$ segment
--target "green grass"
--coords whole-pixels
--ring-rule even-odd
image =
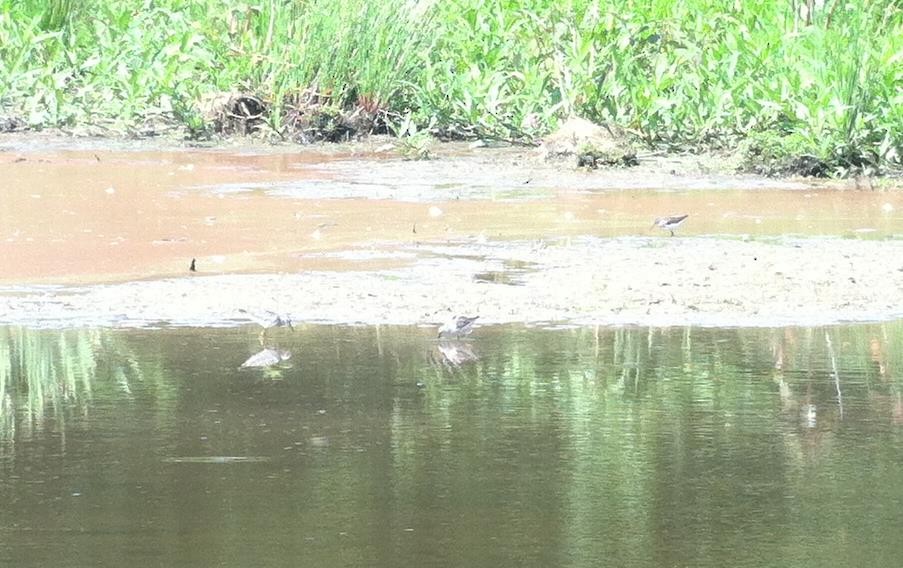
[[[808,155],[823,163],[828,174],[900,168],[903,146],[903,14],[899,0],[876,0],[865,3],[829,0],[807,20],[798,13],[800,1],[758,0],[745,2],[645,0],[467,0],[370,2],[363,0],[261,0],[253,4],[218,0],[0,0],[0,116],[17,117],[31,128],[91,126],[134,133],[162,124],[178,124],[195,133],[205,129],[199,101],[213,92],[240,91],[256,95],[268,105],[265,121],[270,130],[286,136],[311,101],[342,109],[361,108],[398,131],[407,120],[451,134],[528,139],[547,133],[571,113],[624,126],[651,146],[679,148],[743,147],[752,159],[774,161]]]

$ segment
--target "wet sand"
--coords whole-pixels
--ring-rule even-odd
[[[79,326],[238,325],[249,321],[239,310],[274,310],[289,314],[297,322],[424,324],[442,322],[445,309],[481,316],[481,323],[693,325],[741,326],[802,325],[893,319],[903,316],[903,241],[877,242],[830,239],[797,239],[767,242],[704,238],[627,238],[605,239],[583,237],[546,244],[528,241],[480,244],[472,242],[373,249],[344,255],[345,270],[273,274],[217,275],[86,286],[0,288],[0,322],[51,327]],[[373,261],[406,264],[402,267],[370,269]]]
[[[438,321],[444,308],[479,314],[484,322],[743,325],[808,324],[895,318],[903,315],[903,193],[848,191],[831,184],[708,173],[699,162],[651,160],[639,169],[584,172],[541,163],[524,150],[468,150],[462,146],[445,147],[445,158],[429,162],[406,162],[372,144],[346,149],[247,148],[235,149],[110,148],[24,143],[15,137],[0,139],[0,170],[5,174],[0,204],[0,323],[46,326],[89,325],[236,325],[243,321],[238,308],[290,311],[297,321],[418,324]],[[689,212],[690,220],[675,238],[649,230],[653,216]],[[190,259],[197,258],[199,273],[188,274]]]

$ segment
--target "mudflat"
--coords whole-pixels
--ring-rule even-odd
[[[886,183],[883,191],[859,191],[848,183],[778,180],[730,174],[713,157],[646,158],[638,168],[584,171],[544,162],[524,149],[470,149],[462,145],[442,146],[435,161],[405,161],[383,143],[308,149],[284,147],[187,148],[9,137],[0,139],[0,165],[5,178],[0,197],[0,323],[39,326],[104,325],[236,325],[246,321],[238,309],[281,311],[302,322],[431,324],[444,319],[445,309],[479,315],[485,323],[520,322],[531,324],[774,325],[891,319],[903,315],[903,192]],[[680,213],[691,215],[675,237],[650,226],[654,217]],[[195,258],[198,272],[187,270]]]

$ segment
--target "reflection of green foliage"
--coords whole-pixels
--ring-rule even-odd
[[[289,526],[294,535],[346,532],[353,537],[311,547],[306,539],[285,538],[286,555],[301,555],[303,565],[329,564],[339,553],[349,560],[411,558],[414,564],[486,565],[486,550],[498,551],[503,565],[590,565],[603,557],[615,565],[778,566],[811,553],[813,565],[832,565],[829,559],[859,542],[871,548],[875,538],[896,538],[894,522],[879,527],[871,518],[895,519],[899,474],[903,322],[812,329],[588,328],[548,331],[482,326],[468,343],[477,357],[455,366],[437,360],[434,328],[305,326],[273,335],[295,355],[280,381],[261,380],[262,373],[237,368],[258,346],[253,329],[45,331],[0,328],[0,452],[3,458],[9,438],[24,439],[41,417],[69,418],[68,443],[90,450],[61,460],[78,461],[64,487],[92,485],[129,519],[138,505],[155,521],[179,516],[202,523],[197,549],[235,554],[235,565],[254,565],[254,542],[271,542],[271,528]],[[52,464],[62,453],[35,451],[56,444],[49,418],[17,464]],[[44,508],[19,506],[23,527],[40,523]],[[88,518],[88,530],[108,527],[97,514]],[[166,491],[134,492],[132,482]],[[10,481],[14,491],[24,486],[24,475]]]
[[[411,336],[405,328],[385,328],[377,335],[378,353],[371,353],[370,328],[337,329],[335,352],[322,351],[325,379],[351,374],[361,360],[376,358],[383,373],[393,381],[423,382],[422,399],[431,416],[440,421],[468,406],[471,426],[489,432],[500,421],[529,418],[536,428],[553,426],[552,406],[565,416],[587,416],[601,408],[631,414],[640,406],[674,418],[688,411],[703,413],[705,419],[727,423],[748,411],[775,411],[771,396],[783,391],[785,397],[805,392],[829,407],[837,393],[830,355],[836,354],[840,387],[855,397],[861,388],[896,396],[900,389],[898,369],[903,367],[903,324],[891,323],[874,326],[836,327],[825,330],[788,329],[710,330],[705,329],[585,328],[555,332],[499,333],[484,329],[470,345],[478,357],[457,367],[442,363],[434,346],[420,343],[424,338]],[[60,428],[66,407],[89,408],[98,388],[122,401],[131,399],[133,382],[144,382],[150,360],[155,361],[149,376],[160,378],[165,365],[185,369],[195,364],[180,351],[141,359],[134,350],[144,350],[157,343],[143,340],[130,347],[127,333],[104,330],[36,331],[19,328],[0,328],[0,393],[0,433],[8,434],[15,427],[15,416],[33,427],[52,417]],[[307,363],[323,348],[323,334],[306,334],[311,343],[302,349]],[[347,353],[347,336],[357,336],[353,353]],[[763,376],[773,379],[764,390],[759,382]],[[831,354],[825,340],[825,332],[834,340]]]
[[[738,487],[792,488],[806,480],[796,470],[829,451],[831,435],[841,421],[830,350],[825,333],[831,337],[848,421],[874,420],[890,423],[894,411],[882,397],[898,401],[903,360],[903,322],[876,325],[813,329],[689,329],[609,328],[517,333],[478,329],[475,341],[483,357],[472,367],[430,378],[419,405],[396,405],[391,439],[397,492],[414,494],[424,485],[441,488],[449,501],[540,503],[545,513],[535,521],[561,515],[568,535],[584,546],[602,529],[597,523],[620,527],[621,549],[638,551],[654,549],[657,529],[649,520],[669,518],[677,511],[695,512],[697,519],[688,518],[686,527],[671,527],[669,541],[695,542],[694,529],[719,535],[719,510],[730,503],[737,518],[762,516],[760,500],[737,492]],[[810,403],[818,408],[818,423],[806,425],[803,411]],[[895,459],[890,451],[870,458],[880,463]],[[765,514],[779,523],[784,512],[778,508]],[[602,545],[587,556],[601,558],[609,552]],[[678,551],[688,562],[694,551]],[[663,503],[676,511],[656,510]],[[504,527],[496,535],[504,542]],[[438,504],[423,498],[426,507]]]
[[[0,349],[0,445],[6,439],[14,434],[14,414],[10,389],[10,385],[12,374],[12,359],[8,351]]]
[[[475,348],[483,354],[479,362],[458,372],[461,389],[455,392],[466,397],[483,395],[480,390],[510,389],[505,399],[519,408],[543,403],[543,397],[554,393],[560,404],[562,393],[571,393],[575,404],[586,405],[586,397],[595,398],[601,395],[630,402],[648,401],[652,397],[665,406],[677,408],[688,402],[701,408],[725,408],[726,399],[745,399],[750,377],[773,376],[779,366],[784,379],[795,388],[803,388],[815,377],[822,381],[832,378],[830,359],[823,329],[714,329],[586,328],[549,334],[506,334],[480,338]],[[855,376],[854,385],[862,380],[876,381],[879,370],[878,358],[883,357],[880,368],[895,369],[903,365],[903,324],[889,323],[880,325],[827,328],[838,351],[842,375]],[[898,377],[885,371],[884,381],[888,388],[897,388]],[[829,381],[819,386],[829,392],[834,383]]]
[[[6,344],[7,349],[0,351],[0,357],[4,357],[4,388],[9,399],[10,414],[18,414],[31,425],[41,425],[47,417],[62,423],[62,409],[68,404],[76,404],[90,395],[90,382],[96,367],[90,342],[94,339],[86,331],[41,333],[19,328],[2,328],[0,332],[0,341]]]
[[[35,331],[23,328],[0,328],[0,440],[12,438],[18,428],[27,432],[34,429],[43,430],[47,421],[52,421],[54,431],[64,430],[68,410],[76,408],[85,413],[92,402],[99,370],[111,379],[108,384],[126,396],[130,394],[130,382],[144,378],[135,357],[119,337],[108,330]]]

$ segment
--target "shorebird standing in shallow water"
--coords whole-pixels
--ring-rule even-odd
[[[237,310],[246,315],[253,321],[258,324],[263,328],[260,334],[259,339],[262,346],[263,344],[266,332],[269,328],[276,327],[288,327],[294,332],[294,328],[291,318],[285,314],[280,314],[267,310],[257,313],[253,313],[243,309]]]
[[[469,334],[472,330],[474,322],[480,317],[478,316],[473,317],[452,315],[449,320],[444,323],[439,329],[438,334],[438,338],[459,338]]]
[[[652,227],[658,227],[664,230],[668,230],[673,237],[675,235],[674,230],[678,227],[688,218],[688,214],[680,215],[656,218],[653,223]]]

